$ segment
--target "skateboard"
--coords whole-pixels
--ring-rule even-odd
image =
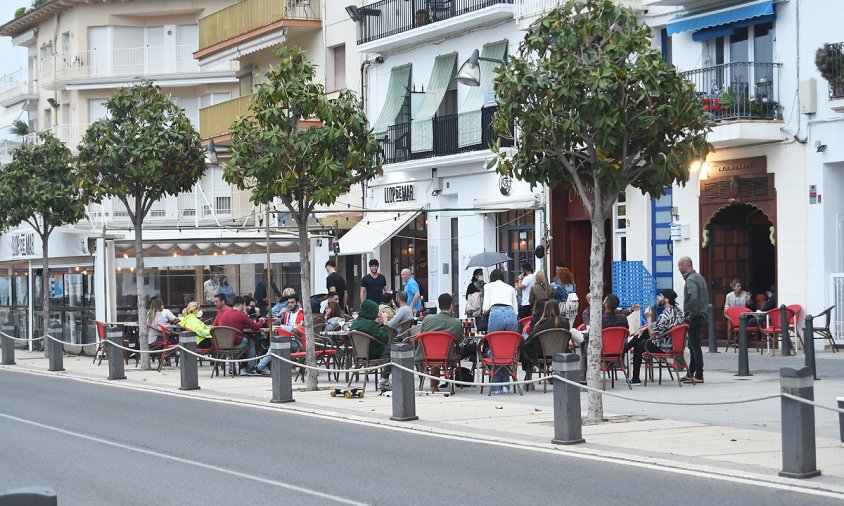
[[[353,397],[358,398],[364,398],[364,391],[360,389],[355,388],[348,390],[343,390],[336,388],[330,392],[330,397],[344,396],[347,400]]]

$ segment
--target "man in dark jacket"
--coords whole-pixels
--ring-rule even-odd
[[[692,260],[687,256],[681,258],[678,262],[678,269],[685,279],[683,308],[686,321],[689,325],[688,336],[688,345],[690,352],[689,368],[687,376],[683,381],[687,383],[703,383],[703,356],[701,346],[701,339],[707,327],[707,307],[709,303],[707,284],[703,277],[693,269]]]

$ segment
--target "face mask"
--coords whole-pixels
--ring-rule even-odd
[[[203,312],[204,311],[200,310],[196,312],[196,315],[199,319],[200,318],[203,316]]]

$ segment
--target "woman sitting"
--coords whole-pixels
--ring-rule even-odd
[[[527,342],[520,353],[520,359],[522,367],[525,372],[525,380],[530,380],[532,376],[533,363],[535,363],[542,353],[542,349],[541,344],[538,339],[530,340],[540,332],[551,329],[558,328],[569,330],[570,326],[568,320],[562,317],[559,310],[559,304],[556,300],[553,299],[543,302],[541,316],[537,322],[532,325],[530,335]],[[535,384],[527,384],[525,390],[535,390]],[[568,338],[566,338],[563,344],[563,350],[568,349]]]
[[[164,342],[164,338],[159,327],[177,320],[176,316],[169,310],[163,307],[163,302],[160,297],[155,296],[150,300],[150,307],[146,321],[147,321],[148,341],[151,344]]]
[[[345,320],[343,316],[342,310],[338,302],[334,301],[329,301],[327,307],[325,315],[325,331],[334,331],[341,330],[343,325],[345,324]]]
[[[180,322],[182,326],[196,334],[197,349],[210,349],[213,344],[209,330],[205,323],[200,319],[203,313],[198,302],[192,300],[183,311],[183,316]]]

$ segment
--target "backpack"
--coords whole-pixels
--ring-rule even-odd
[[[561,313],[570,323],[574,321],[577,316],[579,307],[579,300],[578,296],[575,292],[571,292],[564,303],[561,303]]]

